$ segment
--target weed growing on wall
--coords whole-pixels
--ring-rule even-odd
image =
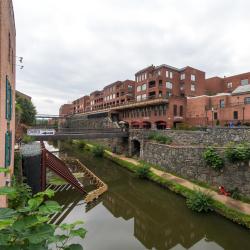
[[[213,147],[209,147],[204,151],[203,156],[203,158],[208,166],[209,166],[215,169],[216,170],[220,170],[224,165],[224,161],[222,157],[217,153]]]
[[[171,144],[172,142],[172,138],[169,137],[165,135],[159,134],[161,133],[154,132],[152,133],[150,133],[148,137],[149,140],[154,140],[162,144]]]
[[[249,161],[250,159],[250,144],[248,143],[239,143],[241,144],[230,143],[227,147],[225,151],[226,158],[231,162],[233,163],[240,162]]]

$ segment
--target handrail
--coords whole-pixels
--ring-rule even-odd
[[[50,169],[77,189],[81,192],[86,193],[87,193],[84,188],[82,184],[77,180],[69,169],[63,161],[58,158],[53,154],[47,150],[44,146],[43,142],[41,142],[42,148],[42,158],[43,164],[42,163],[43,168],[44,166]]]

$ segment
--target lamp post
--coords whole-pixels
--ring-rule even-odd
[[[214,108],[212,106],[212,127],[214,127]]]
[[[245,107],[242,108],[243,112],[243,123],[242,126],[244,124],[245,118]]]

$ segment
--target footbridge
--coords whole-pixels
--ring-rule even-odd
[[[73,129],[65,128],[59,129],[55,128],[51,129],[41,127],[39,128],[35,127],[34,128],[30,128],[27,132],[30,136],[34,137],[35,140],[40,141],[64,140],[71,139],[91,139],[112,138],[124,138],[129,136],[129,132],[125,129],[119,128],[113,128],[93,129],[89,128]]]

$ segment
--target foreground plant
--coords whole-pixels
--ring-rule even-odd
[[[193,193],[188,196],[186,202],[188,207],[194,211],[199,212],[208,212],[213,210],[212,202],[213,202],[211,195],[210,195],[207,193],[203,192],[200,190],[195,190]]]
[[[75,237],[85,238],[86,231],[82,226],[83,222],[79,221],[72,224],[63,224],[59,226],[49,224],[49,221],[52,215],[61,211],[60,205],[56,202],[47,199],[54,196],[54,191],[50,190],[46,190],[45,192],[41,192],[31,197],[28,195],[20,195],[19,190],[13,187],[2,187],[0,190],[0,195],[7,195],[12,204],[16,204],[11,208],[0,208],[0,250],[39,250],[50,249],[53,245],[53,249],[62,250],[79,250],[83,248],[78,244],[68,244],[69,240]],[[23,201],[18,205],[12,201],[21,196],[26,201]]]

